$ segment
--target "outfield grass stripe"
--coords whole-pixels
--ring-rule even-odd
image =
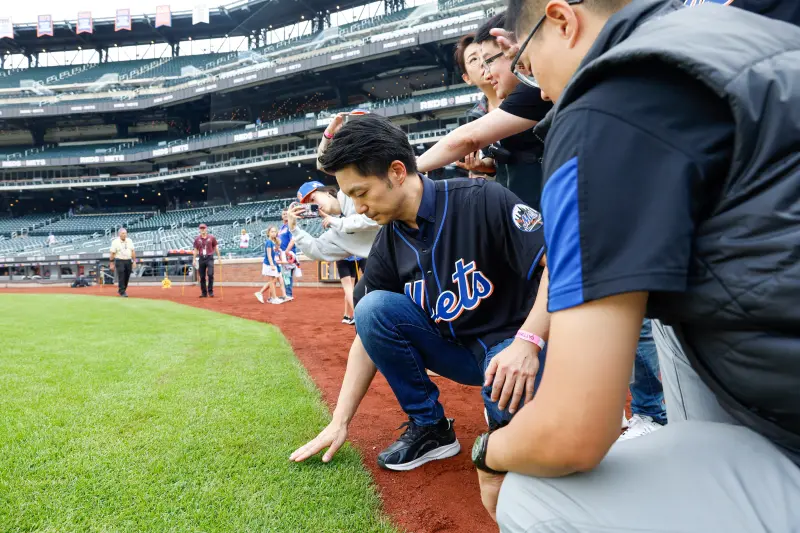
[[[355,450],[345,447],[330,466],[316,460],[300,466],[287,462],[292,449],[317,432],[329,416],[317,391],[295,359],[290,347],[276,327],[161,301],[58,295],[0,295],[3,334],[0,374],[0,531],[184,532],[260,531],[279,532],[387,532],[396,531],[381,513],[376,491]]]

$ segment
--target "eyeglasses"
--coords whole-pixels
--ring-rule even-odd
[[[503,56],[502,52],[499,53],[486,59],[482,58],[481,59],[482,65],[484,69],[484,70],[488,71],[490,68],[490,66],[494,61]]]
[[[547,16],[545,12],[541,17],[521,45],[510,67],[512,72],[523,84],[536,89],[540,88],[538,83],[533,76],[520,71],[518,65],[524,50],[535,34],[543,24]],[[584,0],[567,0],[567,5],[576,5],[582,3]]]

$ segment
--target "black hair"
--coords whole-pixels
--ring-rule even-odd
[[[520,31],[530,30],[535,21],[532,17],[540,18],[544,13],[546,7],[549,0],[507,0],[506,19],[506,25],[505,29],[516,33],[519,40],[525,39],[526,35],[520,35]],[[592,11],[606,15],[610,15],[620,10],[633,0],[583,0],[582,5]]]
[[[462,36],[455,48],[454,53],[454,59],[462,74],[466,74],[465,51],[475,40],[475,33],[471,33],[466,35]]]
[[[475,34],[474,42],[479,44],[488,41],[496,41],[496,37],[490,34],[490,30],[494,28],[499,28],[506,29],[506,13],[504,12],[494,16],[479,27]]]
[[[367,114],[348,121],[335,136],[319,159],[320,165],[325,172],[332,173],[350,166],[354,167],[361,176],[377,176],[383,179],[387,178],[390,165],[394,161],[399,161],[404,164],[409,174],[415,174],[417,171],[415,155],[406,135],[402,130],[386,118],[375,114]]]

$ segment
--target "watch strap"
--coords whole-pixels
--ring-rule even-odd
[[[502,475],[506,473],[492,469],[486,465],[486,457],[489,438],[492,433],[486,433],[481,435],[477,438],[473,447],[472,458],[474,464],[479,470],[496,475]]]

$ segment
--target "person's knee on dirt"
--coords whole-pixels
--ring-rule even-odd
[[[350,121],[339,132],[319,160],[326,170],[334,173],[342,191],[353,199],[356,210],[384,226],[372,246],[366,270],[355,291],[355,311],[358,336],[351,350],[334,421],[318,437],[295,452],[291,459],[299,462],[331,445],[323,460],[330,460],[374,375],[380,368],[408,417],[404,434],[377,457],[381,467],[403,471],[458,453],[460,448],[452,425],[438,400],[438,392],[426,369],[465,385],[492,387],[487,399],[495,426],[506,422],[535,391],[536,377],[543,369],[538,358],[550,325],[545,298],[537,298],[538,291],[547,289],[540,215],[500,185],[482,180],[463,179],[434,182],[416,173],[414,153],[404,132],[382,117],[369,115]]]

